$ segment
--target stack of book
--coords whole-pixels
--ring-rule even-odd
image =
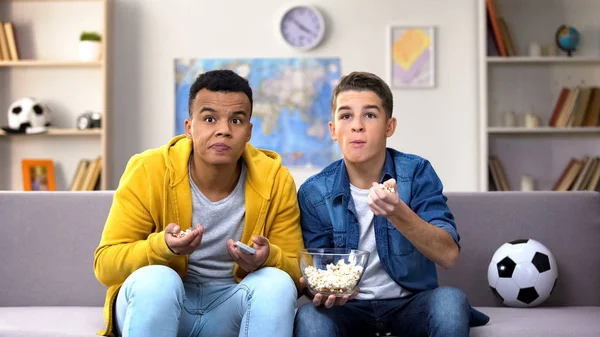
[[[554,127],[596,127],[600,125],[600,87],[586,87],[580,86],[575,88],[565,87],[562,88],[555,105],[553,113],[549,122],[549,126]]]
[[[100,178],[102,167],[102,158],[98,157],[97,159],[93,160],[84,159],[80,160],[71,183],[70,188],[71,191],[89,191],[96,190],[100,189]]]
[[[499,158],[495,155],[491,155],[488,160],[489,174],[489,191],[510,191],[511,187],[508,180],[503,166]]]
[[[553,191],[581,191],[585,190],[592,191],[600,191],[600,156],[585,156],[582,158],[571,158],[559,178],[555,183],[553,187]]]
[[[14,28],[11,22],[0,22],[0,61],[15,61],[19,60],[19,55],[18,51],[14,32]]]

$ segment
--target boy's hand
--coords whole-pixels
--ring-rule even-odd
[[[172,252],[179,255],[188,255],[194,252],[199,246],[201,242],[203,234],[203,225],[198,224],[197,228],[190,231],[190,233],[182,237],[179,238],[180,228],[177,224],[171,223],[166,227],[164,236],[167,245]]]
[[[256,251],[254,255],[250,255],[243,252],[236,246],[234,241],[230,239],[227,242],[227,248],[228,252],[235,262],[244,270],[249,273],[253,272],[262,266],[269,256],[270,250],[270,244],[267,238],[263,236],[255,236],[251,239],[253,240],[253,247]]]
[[[372,210],[375,215],[387,217],[393,214],[398,207],[402,206],[405,203],[400,199],[397,191],[397,187],[395,179],[391,179],[381,184],[384,186],[374,182],[370,190],[368,201],[369,208]]]

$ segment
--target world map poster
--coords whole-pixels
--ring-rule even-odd
[[[241,59],[175,59],[175,134],[184,134],[184,122],[188,115],[188,99],[190,87],[201,73],[217,69],[230,69],[249,81],[253,94],[253,112],[252,116],[253,130],[250,142],[254,147],[276,151],[282,156],[284,165],[291,167],[323,167],[336,160],[341,158],[341,153],[336,143],[331,139],[327,125],[331,118],[330,104],[333,90],[340,79],[340,60],[336,58],[245,58]]]

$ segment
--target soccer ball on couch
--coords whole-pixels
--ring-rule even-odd
[[[502,301],[504,305],[514,307],[533,307],[539,305],[548,299],[555,287],[558,275],[557,265],[553,255],[544,245],[534,239],[524,239],[509,242],[504,244],[497,249],[492,258],[488,268],[488,283],[494,295]]]

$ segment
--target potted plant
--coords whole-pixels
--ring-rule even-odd
[[[79,55],[79,59],[82,61],[96,61],[100,59],[101,55],[101,37],[98,33],[94,32],[85,32],[85,31],[81,33],[80,38],[78,49]]]

